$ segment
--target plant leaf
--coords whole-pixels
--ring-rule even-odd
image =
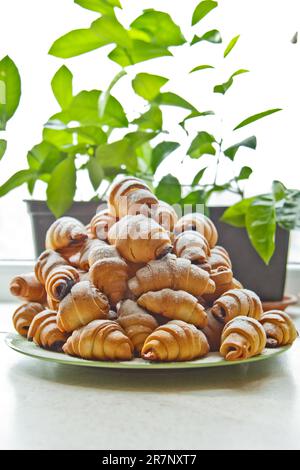
[[[57,57],[64,58],[69,58],[80,55],[87,52],[97,49],[107,44],[107,42],[100,37],[91,27],[87,29],[80,29],[71,31],[58,39],[54,42],[49,51],[49,54]]]
[[[192,20],[192,27],[196,24],[201,20],[209,13],[219,5],[216,1],[208,0],[204,0],[199,3],[195,9],[193,13]]]
[[[52,89],[55,97],[57,101],[61,107],[63,109],[67,108],[71,103],[73,98],[73,87],[72,83],[73,79],[73,76],[69,69],[64,65],[56,72],[51,82]]]
[[[240,35],[238,35],[231,39],[231,40],[227,46],[224,52],[224,57],[225,59],[232,50],[234,48],[240,37]]]
[[[249,72],[249,70],[241,69],[233,73],[227,81],[219,85],[216,85],[214,88],[214,93],[218,93],[225,94],[230,87],[232,86],[234,77]]]
[[[7,143],[6,140],[2,139],[0,139],[0,160],[2,159],[5,153],[7,147]]]
[[[240,147],[244,147],[249,148],[255,150],[257,145],[257,140],[255,136],[252,136],[240,142],[229,147],[224,151],[224,155],[225,155],[233,161],[237,152],[238,151]]]
[[[244,120],[236,126],[233,130],[236,130],[241,128],[252,123],[269,115],[270,115],[283,110],[280,108],[274,108],[276,109],[272,109],[256,114],[251,116]]]
[[[205,191],[200,189],[201,190],[196,190],[191,192],[180,201],[182,208],[183,208],[188,205],[193,207],[189,208],[194,212],[199,212],[199,207],[196,206],[199,205],[204,205],[206,201],[205,196]]]
[[[148,101],[152,101],[158,96],[163,85],[167,83],[168,79],[164,77],[156,75],[145,73],[138,73],[131,83],[135,92],[137,94],[143,98]]]
[[[155,102],[160,105],[174,106],[189,110],[195,113],[199,111],[190,103],[183,98],[176,94],[171,92],[164,92],[166,93],[161,93],[156,97]]]
[[[122,26],[114,16],[103,16],[93,22],[91,26],[92,31],[94,31],[105,44],[109,44],[114,43],[124,48],[131,48],[132,41],[129,35],[127,30]]]
[[[109,58],[123,67],[129,66],[141,62],[149,60],[154,58],[166,56],[172,56],[172,54],[166,47],[160,46],[150,43],[145,42],[141,40],[133,40],[130,49],[126,49],[119,46],[112,50],[108,55]]]
[[[151,166],[151,167],[153,174],[155,173],[158,167],[166,157],[170,155],[173,152],[180,146],[179,143],[170,141],[164,141],[160,143],[153,149],[152,153]]]
[[[90,157],[88,162],[87,163],[86,167],[88,171],[89,177],[90,180],[94,190],[96,191],[99,187],[101,183],[101,182],[104,178],[104,171],[98,160],[93,156],[94,157]]]
[[[214,44],[218,44],[222,43],[222,39],[221,35],[219,31],[214,29],[207,32],[203,35],[200,37],[196,35],[195,34],[192,40],[191,45],[191,46],[202,41],[206,41]]]
[[[98,12],[104,15],[114,15],[114,7],[117,7],[122,8],[120,3],[119,0],[74,0],[74,4],[75,3],[82,7],[93,11]]]
[[[111,96],[111,93],[110,93],[113,88],[122,77],[126,75],[126,71],[124,70],[119,71],[112,80],[105,92],[102,92],[99,99],[98,106],[99,117],[102,118],[105,114],[106,107],[110,96]]]
[[[193,180],[192,185],[193,186],[194,186],[198,185],[204,174],[207,168],[208,167],[205,167],[198,171]]]
[[[57,218],[62,216],[71,206],[74,200],[76,188],[76,169],[74,159],[73,157],[68,157],[57,165],[52,174],[47,189],[47,203],[49,208]]]
[[[124,139],[108,144],[103,144],[97,147],[96,154],[96,158],[99,164],[103,169],[104,169],[105,173],[107,168],[118,168],[120,169],[126,166],[129,171],[136,171],[137,167],[137,160],[134,148],[129,138],[122,138]]]
[[[249,206],[246,215],[246,227],[250,241],[257,252],[267,265],[274,253],[275,247],[276,216],[274,201],[272,197],[268,196],[257,196]]]
[[[15,64],[9,56],[5,56],[0,62],[0,130],[5,130],[7,121],[13,116],[19,104],[20,99],[21,95],[21,81],[18,69]]]
[[[36,145],[29,151],[27,155],[27,159],[30,169],[36,172],[38,176],[49,173],[50,174],[58,164],[58,163],[64,159],[66,155],[60,152],[57,147],[47,141],[43,141]]]
[[[132,123],[138,125],[139,129],[144,130],[151,130],[160,131],[162,128],[162,113],[159,107],[157,106],[152,106],[149,110],[133,121]]]
[[[193,158],[199,158],[205,154],[215,155],[216,151],[212,144],[216,142],[214,136],[204,131],[203,132],[199,132],[192,142],[187,152],[190,157]]]
[[[236,178],[237,181],[245,180],[249,178],[251,175],[253,171],[250,167],[246,166],[245,166],[243,167],[242,167],[239,174]]]
[[[197,71],[208,69],[214,69],[214,67],[210,65],[199,65],[195,67],[188,73],[193,73]]]
[[[216,114],[212,111],[206,111],[202,112],[196,111],[192,111],[189,115],[184,118],[179,124],[185,131],[186,132],[187,132],[186,129],[185,124],[186,126],[186,121],[191,119],[199,117],[203,117]]]
[[[170,204],[174,204],[180,201],[181,197],[181,186],[177,178],[170,174],[168,174],[161,179],[155,191],[157,198],[166,202]]]
[[[277,202],[285,198],[287,193],[286,188],[280,181],[275,180],[272,184],[272,193],[275,200]]]
[[[175,24],[170,15],[164,12],[153,10],[155,9],[147,9],[137,18],[133,22],[130,26],[132,29],[139,30],[146,33],[150,36],[152,43],[158,46],[162,46],[166,47],[183,45],[186,41],[178,25]]]
[[[21,170],[16,173],[11,177],[2,185],[0,187],[0,197],[2,197],[15,188],[20,186],[25,183],[26,183],[36,176],[36,173],[32,171],[27,169],[28,170]]]
[[[286,190],[284,199],[276,201],[276,218],[279,225],[283,228],[287,230],[300,229],[300,191],[296,190]]]
[[[245,199],[244,199],[226,209],[221,218],[221,221],[229,224],[230,225],[237,227],[245,227],[246,225],[246,215],[248,208],[255,198],[253,197]]]

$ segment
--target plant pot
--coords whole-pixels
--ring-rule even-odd
[[[216,226],[219,234],[218,244],[224,246],[229,253],[233,266],[234,276],[247,288],[256,292],[263,301],[278,301],[283,300],[285,284],[289,242],[289,232],[278,227],[276,233],[276,247],[275,252],[269,264],[266,266],[250,243],[246,230],[242,228],[233,227],[220,221],[221,216],[227,207],[209,207],[209,214]]]
[[[35,253],[37,258],[45,248],[45,239],[46,233],[49,227],[56,219],[49,209],[45,201],[35,200],[25,200],[28,212],[30,214],[31,220]],[[100,201],[75,201],[69,211],[64,215],[78,218],[83,224],[88,224],[96,212],[97,207],[100,205]]]

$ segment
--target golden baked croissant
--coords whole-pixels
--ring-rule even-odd
[[[76,284],[80,279],[79,272],[72,266],[68,266],[66,265],[53,269],[47,277],[45,286],[48,296],[54,300],[60,300],[64,298],[70,291],[74,284]]]
[[[146,339],[158,326],[158,324],[155,318],[143,309],[137,305],[137,303],[129,299],[122,302],[121,303],[118,309],[118,322],[121,326],[125,332],[130,339],[134,347],[135,352],[140,355],[143,346]]]
[[[94,320],[87,325],[73,332],[71,336],[63,347],[64,353],[90,360],[130,360],[133,356],[133,346],[130,340],[125,334],[121,327],[117,322],[109,320]]]
[[[204,308],[193,295],[181,290],[175,291],[167,288],[159,291],[150,291],[143,294],[137,301],[140,306],[148,310],[149,312],[159,314],[167,317],[170,319],[175,319],[184,321],[188,323],[191,323],[201,328],[205,327],[207,324],[207,316]]]
[[[118,180],[111,185],[108,195],[109,210],[119,218],[123,217],[130,214],[135,215],[143,212],[143,206],[151,206],[158,203],[157,197],[155,197],[146,183],[140,179],[129,176],[130,177],[124,177],[120,180]]]
[[[256,319],[243,316],[235,318],[225,325],[222,335],[221,342],[220,353],[225,359],[229,361],[242,360],[261,354],[266,345],[266,335],[263,327]]]
[[[57,317],[57,325],[61,331],[71,332],[80,327],[87,324],[93,320],[107,318],[109,311],[109,304],[106,296],[97,289],[88,281],[83,281],[74,285],[69,294],[60,302]]]
[[[218,238],[218,234],[215,226],[211,220],[203,214],[199,213],[192,213],[186,215],[179,219],[174,228],[175,235],[188,230],[193,230],[198,232],[202,234],[206,239],[211,249],[216,245]]]
[[[41,253],[35,265],[35,274],[37,278],[41,284],[45,285],[47,278],[52,270],[59,267],[68,265],[66,259],[53,250],[49,249]]]
[[[260,321],[265,331],[267,338],[267,348],[275,348],[288,345],[294,342],[298,335],[296,328],[292,320],[287,313],[277,310],[272,310],[263,314]]]
[[[58,352],[61,352],[63,346],[67,339],[69,335],[60,331],[57,326],[56,320],[57,316],[55,311],[48,310],[44,310],[36,315],[33,319],[28,332],[28,339],[32,341],[37,345],[43,348]]]
[[[92,219],[90,223],[90,227],[93,237],[103,241],[107,241],[108,232],[111,227],[117,220],[114,214],[111,213],[109,209],[105,209],[96,213],[96,214]]]
[[[89,277],[92,284],[105,294],[108,298],[111,305],[114,306],[120,301],[124,299],[127,291],[128,273],[128,268],[126,262],[120,257],[116,257],[112,258],[105,258],[95,262],[91,267],[89,273]]]
[[[78,220],[74,218],[70,217],[62,217],[58,219],[51,225],[46,234],[46,249],[50,249],[57,250],[70,246],[77,246],[83,242],[88,236],[85,226]]]
[[[209,351],[209,346],[205,335],[193,325],[180,320],[175,320],[167,323],[167,324],[160,326],[152,333],[147,338],[142,349],[142,356],[145,360],[154,361],[186,361],[196,359],[205,356]]]
[[[207,261],[207,259],[210,255],[210,248],[208,243],[205,237],[199,232],[188,230],[177,235],[174,240],[174,253],[179,257],[188,259],[192,262],[196,264],[200,264]]]
[[[156,291],[168,288],[175,290],[183,290],[190,293],[196,297],[201,296],[204,292],[211,293],[215,291],[215,283],[209,278],[209,274],[198,266],[192,264],[189,260],[181,258],[177,258],[173,255],[168,255],[160,260],[150,261],[146,266],[137,271],[136,276],[129,280],[128,285],[132,293],[137,297],[146,292],[151,291]]]
[[[57,312],[58,310],[60,301],[54,299],[49,296],[47,296],[47,305],[49,309]]]
[[[114,245],[115,245],[122,257],[129,261],[137,263],[142,262],[147,262],[153,259],[160,258],[172,250],[172,245],[168,233],[158,224],[154,220],[143,215],[136,215],[134,216],[127,216],[122,219],[111,227],[108,236],[109,242]]]
[[[228,267],[226,268],[232,269],[232,265],[228,252],[223,247],[219,246],[215,246],[211,251],[211,254],[209,258],[208,257],[208,262],[212,271],[220,267]]]
[[[85,271],[89,271],[90,265],[89,261],[91,253],[96,252],[97,252],[97,249],[107,245],[106,243],[100,240],[96,239],[87,239],[83,244],[78,254],[79,254],[78,259],[78,266],[81,270]]]
[[[215,301],[211,310],[213,315],[219,320],[225,323],[238,316],[248,316],[259,320],[263,312],[262,305],[260,300],[258,296],[252,291],[245,289],[233,289],[224,293],[220,298]]]
[[[211,312],[209,308],[206,312],[208,321],[207,325],[202,330],[206,337],[208,341],[210,347],[210,351],[213,352],[219,352],[221,343],[221,338],[224,327],[224,323],[221,322],[214,317]]]
[[[167,203],[163,201],[159,200],[157,205],[153,205],[151,208],[153,214],[152,217],[156,222],[169,232],[173,232],[175,225],[178,221],[178,217],[176,212],[172,206]]]
[[[120,255],[118,251],[115,246],[102,242],[102,244],[92,248],[89,253],[88,261],[90,267],[96,262],[103,259],[110,258],[120,257]]]
[[[32,302],[36,302],[40,303],[45,304],[47,295],[44,287],[38,280],[33,272],[16,276],[11,280],[10,285],[10,290],[11,294],[20,298],[26,301]]]
[[[18,333],[22,336],[27,337],[28,330],[34,317],[40,312],[44,310],[44,307],[38,303],[31,302],[20,305],[16,310],[13,315],[13,323],[14,327]]]
[[[210,277],[214,282],[216,286],[216,291],[212,294],[203,294],[202,296],[205,301],[209,304],[213,303],[217,299],[223,294],[228,291],[234,289],[242,289],[243,287],[240,282],[233,278],[233,274],[231,269],[226,267],[221,266],[216,269],[210,272]]]

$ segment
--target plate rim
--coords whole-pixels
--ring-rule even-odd
[[[262,354],[245,360],[233,361],[227,361],[220,357],[220,361],[216,362],[198,362],[202,360],[195,361],[169,362],[158,363],[146,361],[138,362],[134,359],[130,361],[93,361],[61,354],[61,358],[41,355],[37,354],[40,347],[36,346],[37,353],[32,352],[21,348],[16,342],[27,342],[27,339],[16,333],[6,333],[4,340],[6,345],[13,350],[28,357],[52,363],[74,366],[98,368],[116,370],[124,369],[129,370],[177,370],[179,369],[184,370],[230,366],[251,364],[260,362],[277,357],[290,349],[292,345],[285,346],[274,350],[268,349],[268,354]],[[42,351],[51,354],[60,354],[42,349]],[[209,353],[213,355],[218,353]]]

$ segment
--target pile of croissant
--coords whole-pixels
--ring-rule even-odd
[[[96,213],[88,226],[71,217],[58,218],[50,227],[46,236],[46,250],[38,257],[34,272],[15,277],[10,284],[11,293],[25,301],[13,314],[13,324],[18,333],[42,348],[91,360],[130,360],[136,357],[149,361],[184,361],[202,358],[210,352],[219,352],[227,361],[241,360],[261,354],[265,347],[274,348],[290,344],[297,338],[297,331],[292,321],[286,313],[275,310],[263,313],[261,301],[255,293],[244,288],[233,276],[231,260],[225,249],[217,245],[218,233],[212,221],[202,213],[191,213],[179,218],[171,206],[157,199],[148,186],[143,181],[133,177],[122,177],[113,182],[109,190],[107,208]]]

